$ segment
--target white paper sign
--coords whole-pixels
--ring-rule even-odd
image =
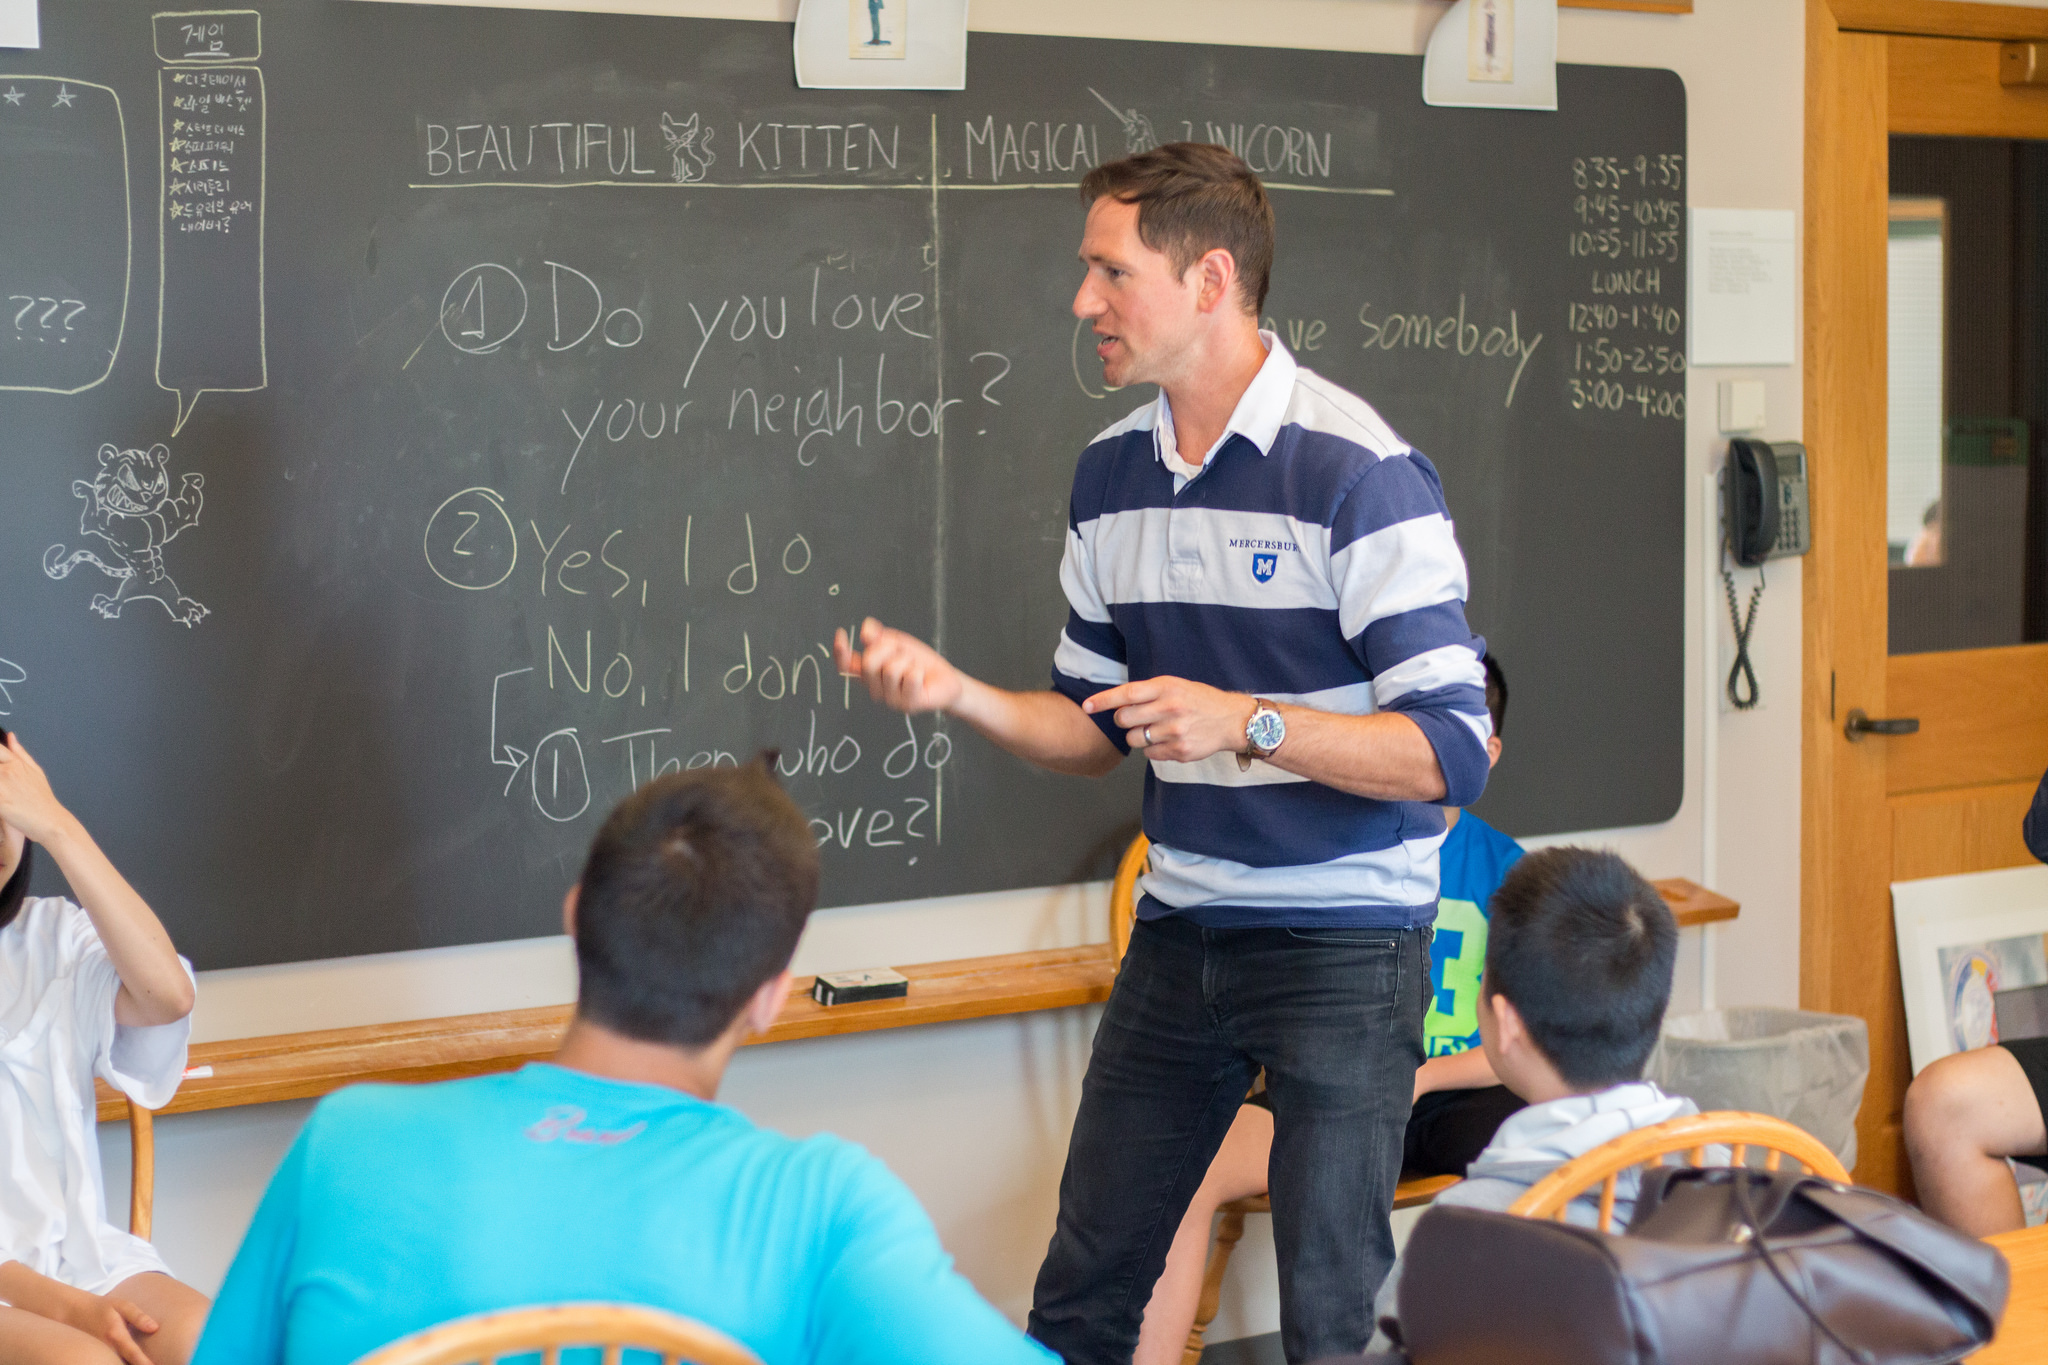
[[[1788,365],[1796,363],[1796,236],[1793,210],[1692,209],[1690,214],[1689,273],[1689,364],[1696,366],[1737,365]]]
[[[1500,108],[1553,111],[1557,108],[1556,51],[1558,0],[1459,0],[1436,21],[1424,53],[1423,98],[1432,106]]]
[[[36,49],[40,46],[39,35],[38,0],[0,0],[0,47]]]
[[[794,31],[794,65],[798,85],[807,88],[958,89],[965,88],[967,0],[800,0]]]

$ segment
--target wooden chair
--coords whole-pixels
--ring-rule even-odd
[[[1562,1165],[1530,1187],[1507,1211],[1520,1216],[1564,1221],[1570,1204],[1597,1184],[1600,1188],[1598,1228],[1611,1232],[1619,1176],[1632,1167],[1659,1165],[1668,1154],[1684,1154],[1691,1167],[1709,1166],[1709,1147],[1719,1145],[1729,1148],[1729,1166],[1746,1165],[1752,1148],[1764,1152],[1763,1169],[1776,1171],[1788,1156],[1816,1176],[1848,1184],[1851,1177],[1828,1148],[1801,1128],[1771,1116],[1735,1111],[1719,1111],[1680,1117],[1626,1133]]]
[[[573,1304],[522,1308],[481,1314],[434,1327],[397,1341],[359,1359],[355,1365],[491,1365],[502,1357],[540,1352],[542,1365],[557,1365],[563,1348],[603,1348],[602,1365],[619,1365],[625,1349],[659,1352],[665,1365],[763,1365],[757,1356],[724,1334],[688,1318],[646,1307],[609,1304]]]
[[[1206,1331],[1219,1311],[1222,1282],[1236,1245],[1242,1237],[1246,1214],[1271,1214],[1270,1197],[1262,1193],[1222,1205],[1204,1275],[1197,1309],[1181,1365],[1197,1365],[1203,1350]],[[1113,957],[1118,966],[1128,948],[1135,920],[1135,883],[1147,866],[1150,844],[1142,831],[1134,838],[1121,859],[1111,892],[1110,928]],[[1403,1182],[1397,1187],[1394,1209],[1406,1209],[1428,1204],[1443,1190],[1458,1182],[1455,1176],[1434,1176]]]
[[[129,1097],[127,1103],[131,1134],[131,1173],[130,1230],[132,1234],[145,1240],[150,1240],[153,1217],[154,1157],[153,1112]]]

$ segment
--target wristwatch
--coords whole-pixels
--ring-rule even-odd
[[[1247,749],[1237,755],[1240,771],[1248,771],[1253,758],[1269,758],[1285,740],[1286,726],[1284,718],[1272,703],[1262,698],[1254,698],[1255,708],[1244,729]]]

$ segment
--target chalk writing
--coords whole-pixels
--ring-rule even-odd
[[[124,334],[132,258],[131,213],[126,135],[118,96],[109,86],[57,77],[0,74],[0,280],[0,389],[76,394],[101,385],[110,374]],[[63,222],[64,231],[50,231],[51,222]]]
[[[1569,230],[1567,259],[1596,261],[1584,276],[1588,297],[1567,302],[1565,325],[1573,338],[1565,383],[1570,409],[1592,416],[1605,413],[1682,421],[1685,416],[1683,310],[1664,301],[1664,265],[1681,263],[1684,241],[1684,161],[1682,155],[1579,156],[1571,160],[1571,213],[1579,226]]]
[[[173,436],[182,430],[204,392],[253,392],[267,387],[267,324],[264,288],[264,238],[267,110],[263,72],[256,65],[220,63],[230,53],[260,53],[258,17],[251,11],[156,15],[161,138],[160,256],[156,383],[177,398]],[[195,56],[187,53],[195,27],[203,50]]]

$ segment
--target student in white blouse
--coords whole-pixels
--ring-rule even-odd
[[[157,918],[53,793],[47,778],[16,737],[0,731],[0,1362],[23,1365],[184,1365],[211,1306],[206,1297],[172,1278],[153,1246],[108,1223],[95,1131],[94,1075],[151,1108],[168,1103],[183,1073],[195,994],[193,977]],[[33,843],[53,856],[80,901],[25,896]]]

